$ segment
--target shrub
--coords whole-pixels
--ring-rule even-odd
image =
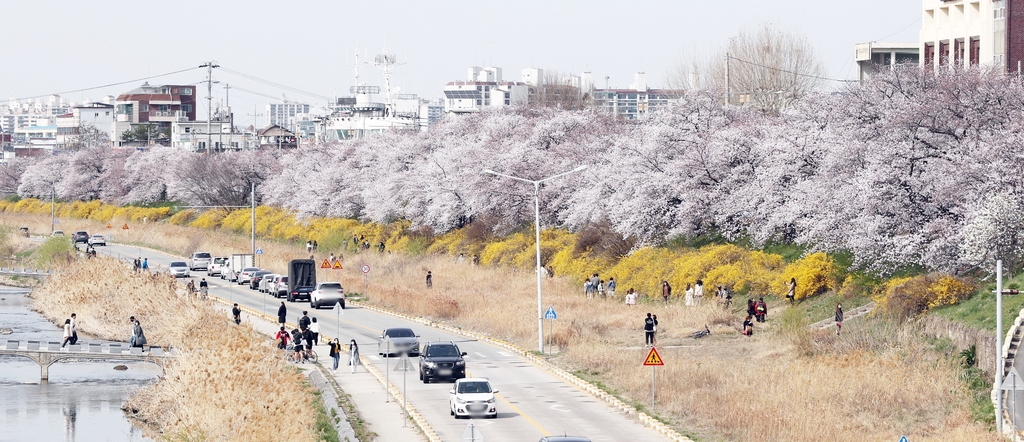
[[[946,305],[953,305],[970,296],[976,288],[973,282],[948,275],[935,273],[910,277],[898,277],[890,280],[878,290],[873,298],[878,306],[878,311],[883,314],[901,319],[915,317],[935,307]]]
[[[66,238],[60,237],[49,237],[36,251],[34,257],[34,263],[39,268],[50,268],[68,263],[74,260],[75,253],[71,244]]]
[[[773,284],[773,290],[777,293],[783,294],[788,292],[787,283],[792,279],[796,279],[795,300],[802,300],[838,288],[836,277],[837,269],[834,259],[822,252],[817,252],[806,256],[794,262],[786,267],[780,278],[776,279]]]

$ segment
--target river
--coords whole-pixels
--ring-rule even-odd
[[[115,362],[57,362],[50,367],[48,382],[40,382],[40,367],[30,359],[19,357],[0,357],[0,442],[15,441],[151,441],[141,430],[130,423],[119,408],[132,393],[155,381],[161,370],[155,364]],[[31,299],[17,289],[0,287],[0,329],[12,329],[13,333],[0,336],[0,341],[15,340],[61,341],[63,331],[29,308]],[[123,372],[112,368],[121,363],[129,368]],[[82,337],[80,332],[80,342],[102,342]]]

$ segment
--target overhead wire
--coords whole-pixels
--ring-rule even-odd
[[[297,93],[311,97],[330,101],[334,99],[327,96],[306,91],[264,79],[228,68],[222,66],[218,69],[225,72],[267,85]]]
[[[848,80],[826,77],[802,73],[790,70],[773,67],[742,59],[729,55],[728,58],[743,63],[779,72],[787,73],[802,77],[838,82],[854,82],[857,80]]]
[[[193,67],[176,71],[129,80],[97,86],[74,90],[53,93],[28,97],[18,98],[15,100],[24,100],[47,97],[51,95],[62,95],[88,91],[121,85],[129,83],[133,83],[166,76],[182,73],[201,68],[199,67]]]

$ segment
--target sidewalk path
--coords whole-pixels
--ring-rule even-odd
[[[871,312],[875,307],[876,303],[872,302],[862,306],[856,307],[850,310],[844,312],[844,322],[864,315]],[[835,322],[834,317],[813,323],[810,327],[817,329],[823,329],[835,326]]]
[[[382,385],[362,367],[358,367],[357,372],[353,375],[349,366],[345,365],[346,358],[343,354],[338,371],[333,377],[343,392],[349,395],[361,417],[368,425],[368,429],[377,435],[376,441],[424,441],[428,440],[411,422],[403,427],[404,415],[400,404],[391,397],[389,402],[385,402],[387,395]],[[243,326],[250,325],[259,332],[271,336],[279,329],[279,325],[242,312]],[[329,348],[326,344],[314,346],[320,364],[327,368],[326,372],[330,374],[333,363],[329,356]],[[213,302],[214,307],[224,312],[225,316],[230,316],[230,306],[220,302]],[[315,366],[311,364],[293,364],[304,371],[314,370]],[[338,409],[339,416],[343,416],[343,410]],[[345,421],[341,426],[348,426]]]

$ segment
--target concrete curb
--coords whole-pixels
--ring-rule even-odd
[[[495,345],[516,353],[540,368],[565,380],[579,389],[602,401],[613,409],[627,415],[634,415],[640,422],[664,436],[666,440],[678,442],[694,442],[689,438],[680,434],[670,427],[651,416],[638,410],[581,378],[535,355],[508,342],[493,338],[483,334],[465,330],[442,323],[398,313],[363,303],[350,302],[351,305],[414,322]]]
[[[324,406],[328,413],[328,417],[333,421],[335,420],[330,415],[330,410],[334,410],[340,420],[332,422],[341,440],[356,440],[355,431],[349,422],[348,417],[344,410],[339,404],[337,393],[333,388],[337,388],[336,382],[323,375],[320,369],[316,370],[311,370],[308,374],[311,384],[321,392]]]

